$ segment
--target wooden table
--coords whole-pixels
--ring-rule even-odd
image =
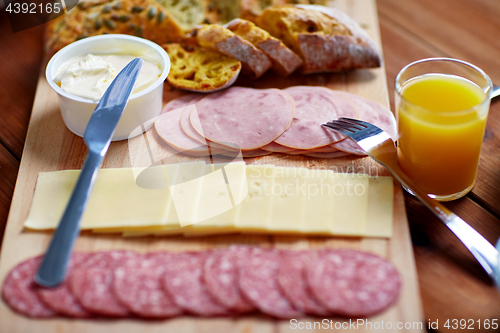
[[[393,82],[398,71],[409,62],[426,57],[443,56],[458,58],[475,64],[487,72],[494,82],[500,83],[500,40],[497,35],[500,30],[500,2],[496,0],[404,0],[377,0],[385,63],[392,107],[394,100]],[[467,320],[467,327],[486,332],[499,331],[486,328],[483,320],[500,318],[500,295],[480,266],[457,239],[431,214],[416,200],[407,195],[406,202],[426,319],[434,323],[438,321],[438,331],[455,331],[460,329],[460,323],[453,330],[453,319]],[[4,11],[0,15],[0,234],[2,236],[18,171],[41,63],[43,26],[12,34]],[[490,241],[495,242],[500,236],[500,115],[500,100],[492,104],[481,156],[477,182],[473,191],[464,198],[446,205],[467,221]],[[444,326],[449,319],[449,330]]]

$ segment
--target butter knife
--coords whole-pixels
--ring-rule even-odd
[[[83,138],[88,148],[88,154],[72,194],[58,226],[54,233],[53,237],[39,269],[35,277],[35,282],[42,286],[49,287],[54,287],[63,282],[74,243],[80,232],[80,221],[87,203],[103,159],[107,151],[118,122],[127,103],[144,61],[142,59],[136,58],[126,65],[113,81],[104,94],[93,113],[86,127]]]
[[[500,239],[499,239],[496,244],[496,248],[499,252],[498,259],[498,265],[496,266],[495,273],[495,280],[497,287],[500,293]]]

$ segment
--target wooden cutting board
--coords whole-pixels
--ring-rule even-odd
[[[396,305],[384,313],[368,319],[369,323],[359,322],[360,326],[351,326],[352,322],[336,319],[331,323],[319,318],[302,318],[297,322],[301,325],[317,325],[300,331],[312,332],[324,330],[326,325],[344,325],[339,331],[374,332],[389,330],[409,332],[423,332],[424,322],[416,272],[409,231],[401,188],[395,183],[393,237],[389,239],[363,238],[339,238],[284,236],[228,235],[196,238],[166,237],[123,238],[116,235],[102,235],[82,234],[76,242],[75,251],[94,251],[108,249],[130,249],[144,252],[165,249],[181,251],[226,246],[231,244],[270,245],[277,247],[296,249],[329,247],[336,248],[355,248],[376,253],[391,260],[397,267],[403,278],[402,292]],[[81,168],[86,154],[86,148],[82,139],[69,131],[65,126],[61,117],[56,93],[52,91],[45,79],[43,66],[41,71],[17,182],[7,223],[0,260],[0,282],[4,279],[9,270],[24,259],[44,253],[51,238],[51,233],[23,231],[23,223],[28,214],[39,172]],[[30,319],[15,313],[0,301],[0,333],[51,332],[71,333],[90,332],[94,333],[135,332],[146,330],[151,333],[179,332],[186,333],[217,332],[243,332],[247,333],[288,332],[296,331],[294,324],[287,320],[276,320],[263,315],[242,316],[234,319],[220,318],[199,318],[187,316],[161,321],[150,321],[135,319],[105,320],[76,320],[64,318],[44,319]],[[358,94],[388,106],[387,86],[384,67],[378,69],[358,70],[347,73],[309,75],[294,75],[288,78],[282,78],[270,73],[255,82],[241,77],[236,84],[260,88],[283,88],[295,85],[319,85]],[[245,159],[248,164],[273,164],[283,166],[302,166],[310,168],[326,168],[341,172],[367,173],[373,175],[390,175],[385,169],[366,157],[354,157],[326,160],[279,154],[273,154],[264,157]],[[380,46],[380,40],[375,0],[334,0],[331,5],[345,12],[359,22]],[[133,142],[122,141],[112,143],[103,165],[104,168],[131,166],[130,160],[139,153],[129,148]],[[192,160],[177,154],[160,141],[154,131],[150,130],[145,135],[156,152],[154,158],[182,162]],[[164,102],[181,95],[180,91],[165,87]],[[143,166],[148,166],[151,161],[145,160]]]

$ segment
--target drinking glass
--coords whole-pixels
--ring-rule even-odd
[[[398,125],[398,162],[407,175],[421,186],[431,197],[441,201],[453,200],[461,197],[468,193],[474,185],[490,102],[490,97],[493,87],[491,80],[481,69],[464,61],[448,58],[430,58],[413,62],[402,69],[397,76],[395,84],[396,90],[396,114]]]

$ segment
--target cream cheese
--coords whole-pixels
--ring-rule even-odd
[[[61,65],[54,80],[63,90],[71,94],[96,101],[100,100],[104,93],[118,73],[135,57],[130,55],[114,54],[96,56],[88,53],[88,55],[75,57],[70,59]],[[154,83],[160,77],[162,72],[157,63],[142,56],[144,63],[133,90],[132,94],[139,92],[145,89]]]

